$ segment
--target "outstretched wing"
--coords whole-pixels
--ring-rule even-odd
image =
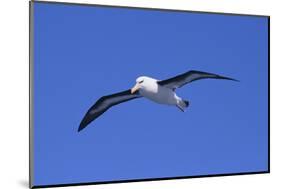
[[[79,128],[78,127],[78,132],[85,128],[88,124],[97,118],[111,107],[118,104],[137,98],[141,97],[141,95],[139,93],[133,94],[132,95],[130,90],[126,90],[118,93],[106,96],[101,97],[88,111],[81,122]]]
[[[228,77],[226,77],[215,74],[204,72],[191,70],[187,72],[169,79],[158,81],[158,84],[174,90],[181,87],[186,84],[200,79],[206,79],[210,78],[215,79],[224,79],[237,81],[239,81]]]

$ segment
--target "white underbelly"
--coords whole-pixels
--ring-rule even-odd
[[[177,103],[177,97],[173,90],[161,86],[157,86],[157,90],[155,87],[154,90],[144,90],[146,89],[140,90],[140,94],[148,99],[161,104],[174,105],[178,104]]]

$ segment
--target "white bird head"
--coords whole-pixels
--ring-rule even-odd
[[[136,80],[136,83],[134,87],[131,90],[132,95],[134,93],[140,89],[144,89],[146,87],[152,83],[150,82],[155,82],[156,80],[152,78],[145,76],[140,76],[142,77],[138,77]]]

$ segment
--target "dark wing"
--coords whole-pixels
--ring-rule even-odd
[[[158,84],[174,90],[181,87],[186,84],[200,79],[205,79],[209,78],[216,79],[222,79],[238,81],[234,79],[222,76],[215,74],[205,72],[197,71],[192,70],[182,74],[166,80],[158,81]]]
[[[131,94],[131,90],[127,90],[118,93],[106,96],[101,97],[88,111],[81,122],[79,128],[78,127],[78,132],[85,128],[88,124],[94,120],[106,111],[111,107],[118,104],[137,98],[141,97],[138,93],[134,94]]]

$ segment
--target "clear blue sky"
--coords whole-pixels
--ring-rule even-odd
[[[119,180],[201,175],[263,171],[267,171],[268,109],[268,89],[267,17],[236,16],[144,10],[35,3],[35,89],[34,87],[35,99],[34,157],[35,185],[63,184]],[[190,101],[190,107],[183,113],[174,107],[159,105],[145,99],[139,99],[115,106],[100,117],[81,132],[77,133],[78,125],[88,109],[99,97],[128,89],[133,86],[137,77],[143,75],[150,76],[159,79],[165,79],[192,69],[215,73],[240,80],[241,82],[221,80],[202,80],[194,82],[178,90],[178,95]]]

